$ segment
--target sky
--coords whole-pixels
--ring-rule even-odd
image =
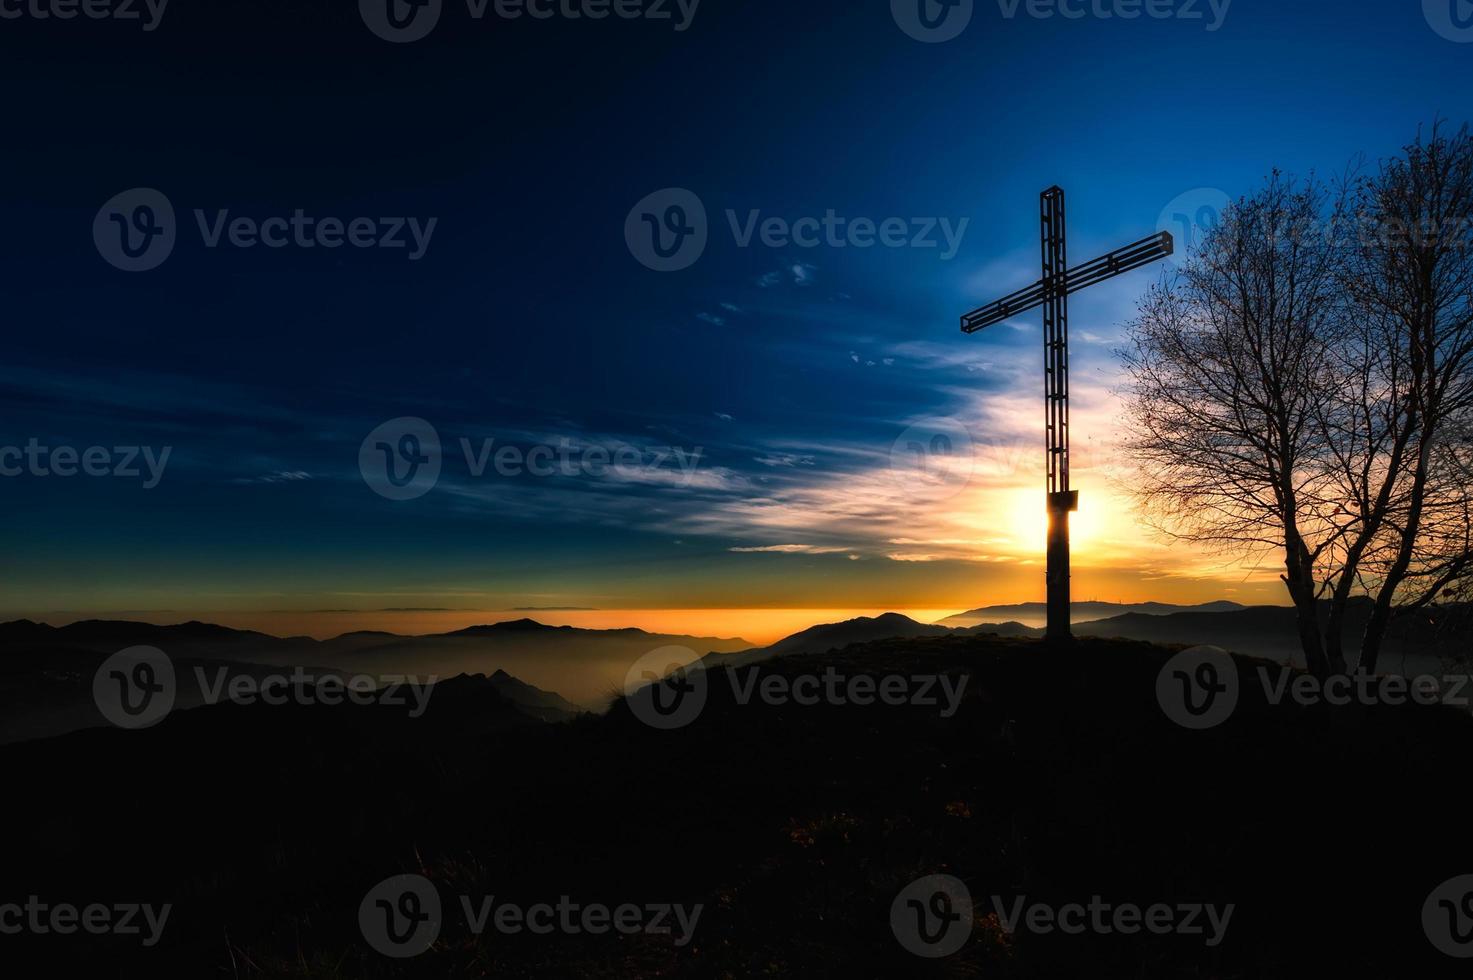
[[[0,237],[5,352],[0,361],[0,616],[245,617],[384,610],[555,610],[958,609],[1043,598],[1042,335],[1037,311],[969,337],[958,331],[960,314],[1038,279],[1038,193],[1054,183],[1067,189],[1070,257],[1076,263],[1164,229],[1180,238],[1271,171],[1338,173],[1361,154],[1374,165],[1435,118],[1470,120],[1473,12],[1460,0],[986,2],[949,9],[914,0],[623,2],[624,15],[593,19],[584,0],[535,5],[550,17],[508,16],[522,5],[445,0],[424,37],[395,34],[381,4],[242,0],[136,5],[140,19],[43,16],[50,0],[0,0],[0,77],[6,84],[3,210],[14,233]],[[1155,537],[1131,510],[1129,465],[1121,455],[1118,347],[1137,298],[1165,269],[1153,266],[1072,298],[1076,599],[1284,602],[1273,560],[1205,554]]]

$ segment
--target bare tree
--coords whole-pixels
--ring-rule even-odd
[[[1468,444],[1465,437],[1473,409],[1473,170],[1473,142],[1466,127],[1451,136],[1435,125],[1428,137],[1419,139],[1357,187],[1355,210],[1359,233],[1344,266],[1344,284],[1356,346],[1368,384],[1363,409],[1377,421],[1365,431],[1366,441],[1345,440],[1363,460],[1344,486],[1361,511],[1355,542],[1362,550],[1342,571],[1341,590],[1352,580],[1374,601],[1362,642],[1361,669],[1374,672],[1392,615],[1422,609],[1465,583],[1473,558],[1469,543]]]
[[[1307,666],[1318,675],[1347,671],[1344,635],[1351,599],[1365,595],[1372,605],[1361,643],[1361,669],[1374,672],[1392,616],[1432,608],[1440,598],[1473,593],[1473,493],[1473,241],[1473,142],[1466,128],[1451,136],[1437,127],[1369,177],[1346,180],[1334,193],[1314,180],[1294,181],[1274,173],[1258,193],[1235,202],[1180,271],[1147,295],[1131,328],[1125,360],[1131,450],[1144,472],[1137,490],[1149,516],[1164,532],[1244,557],[1281,557]]]
[[[1319,571],[1351,522],[1331,489],[1320,412],[1333,387],[1327,351],[1338,341],[1340,304],[1336,256],[1322,225],[1331,195],[1315,180],[1296,181],[1275,173],[1259,192],[1232,205],[1179,272],[1148,293],[1131,328],[1129,348],[1122,352],[1129,379],[1126,395],[1131,431],[1128,447],[1143,471],[1138,491],[1154,524],[1170,535],[1233,553],[1280,557],[1285,584],[1296,610],[1301,645],[1308,667],[1321,677],[1329,672],[1315,607],[1326,580]]]

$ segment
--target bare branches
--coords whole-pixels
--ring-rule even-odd
[[[1122,356],[1127,372],[1128,446],[1143,474],[1136,491],[1148,520],[1173,536],[1241,557],[1261,556],[1270,548],[1282,555],[1286,585],[1298,611],[1306,659],[1312,668],[1343,670],[1342,636],[1345,607],[1354,594],[1371,597],[1373,610],[1363,643],[1362,667],[1373,670],[1387,622],[1396,610],[1418,610],[1451,596],[1473,594],[1473,496],[1473,142],[1466,128],[1453,135],[1437,126],[1367,178],[1351,174],[1334,188],[1273,173],[1255,194],[1236,201],[1179,272],[1143,299]],[[1329,622],[1320,634],[1318,600],[1329,601]]]

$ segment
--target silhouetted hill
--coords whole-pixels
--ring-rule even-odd
[[[1086,638],[1067,652],[1038,642],[955,635],[874,642],[822,654],[791,654],[738,670],[738,679],[794,681],[832,671],[845,678],[944,677],[964,692],[951,716],[923,704],[741,702],[722,672],[712,672],[704,709],[686,728],[652,729],[618,701],[608,715],[563,725],[524,724],[484,677],[447,680],[422,718],[389,706],[258,706],[180,713],[145,731],[96,730],[0,749],[0,764],[14,787],[33,787],[0,811],[0,832],[11,842],[0,900],[172,902],[174,909],[157,947],[120,935],[6,936],[0,954],[14,976],[315,976],[716,977],[1265,978],[1314,976],[1463,977],[1465,964],[1436,952],[1422,933],[1421,906],[1434,886],[1473,867],[1473,845],[1457,827],[1468,802],[1461,775],[1473,746],[1473,719],[1453,708],[1273,704],[1252,684],[1227,722],[1202,732],[1177,727],[1156,704],[1157,678],[1171,651],[1140,643]],[[677,946],[675,934],[474,935],[458,905],[461,894],[507,902],[670,902],[703,907],[692,943]],[[1088,904],[1096,895],[1108,903],[1233,905],[1221,944],[1208,946],[1201,935],[1004,931],[994,903]],[[430,879],[446,909],[439,942],[412,960],[389,960],[365,947],[357,913],[366,891],[384,878],[410,872]],[[891,904],[904,886],[937,872],[961,878],[975,900],[971,939],[952,957],[930,963],[903,951],[891,931]]]
[[[129,646],[156,646],[172,658],[280,667],[306,666],[350,674],[386,675],[407,674],[419,677],[488,674],[503,670],[544,691],[555,691],[585,708],[601,709],[609,696],[622,688],[628,668],[643,654],[660,647],[687,648],[693,661],[701,650],[728,652],[750,649],[752,645],[743,639],[660,634],[630,628],[603,630],[547,625],[525,618],[439,634],[408,636],[372,631],[351,632],[322,642],[308,637],[277,638],[266,634],[194,622],[164,626],[126,621],[84,621],[57,628],[24,620],[0,624],[0,663],[24,648],[30,652],[29,664],[39,669],[47,664],[47,649],[109,655]]]
[[[484,644],[485,632],[445,637],[410,638],[382,632],[355,632],[322,642],[302,637],[284,638],[197,622],[164,626],[126,621],[83,621],[59,627],[23,620],[0,624],[0,743],[47,737],[82,728],[109,725],[93,698],[93,679],[108,656],[131,646],[152,646],[168,655],[174,667],[176,710],[191,710],[219,700],[220,685],[248,678],[255,682],[272,681],[299,667],[318,677],[346,678],[364,674],[375,689],[396,682],[401,675],[427,684],[457,675],[489,675],[485,683],[532,718],[545,721],[566,720],[585,710],[559,695],[490,665],[545,655],[541,667],[550,674],[558,656],[571,660],[567,644],[584,644],[578,656],[611,656],[621,671],[645,645],[620,633],[612,644],[597,631],[556,631],[561,643],[552,646],[538,640],[550,627],[516,622],[503,630],[487,626],[494,636],[517,638],[512,644]],[[602,695],[612,688],[612,675],[595,693]],[[741,647],[744,641],[717,641]]]
[[[1156,602],[1126,604],[1096,601],[1080,601],[1071,603],[1071,621],[1078,622],[1108,618],[1130,613],[1159,616],[1182,612],[1228,612],[1246,608],[1240,604],[1225,600],[1187,606]],[[1040,601],[1019,604],[982,607],[940,620],[941,625],[964,627],[1008,621],[1015,621],[1030,627],[1042,627],[1046,620],[1046,605]]]
[[[1289,607],[1261,606],[1226,613],[1210,612],[1181,612],[1166,616],[1131,613],[1097,621],[1084,622],[1073,625],[1076,635],[1126,638],[1161,643],[1189,644],[1210,643],[1245,654],[1287,659],[1299,650],[1295,610]]]
[[[1008,637],[1019,637],[1042,636],[1042,630],[1027,626],[1021,623],[1012,621],[1003,623],[983,623],[968,628],[963,631],[978,635],[994,635]]]
[[[817,625],[788,636],[767,647],[750,649],[733,654],[714,652],[702,659],[707,667],[729,667],[746,665],[773,657],[804,653],[818,653],[881,639],[947,635],[953,631],[947,627],[920,623],[904,615],[891,612],[875,617],[861,617],[837,623]]]
[[[946,635],[951,630],[944,626],[923,624],[899,613],[888,613],[875,617],[861,617],[834,624],[818,625],[789,636],[764,649],[772,656],[806,653],[820,653],[854,644],[883,639]]]
[[[1181,612],[1163,616],[1133,613],[1104,620],[1074,624],[1075,635],[1128,638],[1162,644],[1213,644],[1244,654],[1303,664],[1294,609],[1286,607],[1256,605],[1229,612]],[[1467,660],[1469,647],[1469,607],[1454,605],[1394,618],[1388,628],[1381,670],[1401,670],[1400,658],[1406,658],[1412,670],[1434,670],[1441,661]],[[1361,645],[1361,638],[1371,610],[1370,599],[1354,598],[1347,603],[1344,636],[1346,653],[1353,666]],[[1320,621],[1323,626],[1328,616],[1328,605],[1321,603]]]
[[[564,629],[569,630],[574,628],[565,626],[561,627],[546,625],[531,619],[525,618],[484,625],[478,625],[443,634],[445,636],[477,636],[519,632],[541,632]]]
[[[501,670],[497,670],[487,680],[498,694],[522,708],[536,714],[544,720],[553,721],[566,720],[580,713],[584,710],[554,692],[545,691],[524,682]]]

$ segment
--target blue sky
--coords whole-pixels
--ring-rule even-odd
[[[978,1],[964,33],[944,43],[920,43],[901,30],[888,2],[701,2],[685,31],[657,20],[477,19],[453,0],[424,40],[390,45],[369,32],[352,5],[175,1],[153,31],[117,21],[0,19],[0,73],[7,83],[4,271],[6,355],[0,363],[0,446],[171,447],[162,479],[22,474],[0,478],[0,579],[9,613],[138,609],[780,605],[960,607],[1042,596],[1023,488],[1042,487],[1034,423],[1040,384],[1037,314],[969,338],[956,329],[960,313],[1037,278],[1037,193],[1054,182],[1068,190],[1071,257],[1078,262],[1156,231],[1173,201],[1210,202],[1250,190],[1271,168],[1336,174],[1362,152],[1373,165],[1435,117],[1467,121],[1473,46],[1439,35],[1436,3],[1233,1],[1220,18],[1204,0],[1161,7],[1204,18],[1036,17]],[[1153,543],[1118,510],[1098,514],[1075,589],[1111,598],[1235,595],[1278,601],[1271,574],[1227,567]],[[1081,487],[1088,503],[1116,479],[1112,345],[1155,269],[1122,278],[1072,303]],[[193,212],[262,221],[300,211],[311,218],[436,220],[420,259],[405,248],[207,247]],[[965,230],[955,248],[738,245],[726,212],[749,218],[902,219],[909,240],[931,220]],[[157,188],[176,210],[177,244],[156,270],[127,273],[104,262],[90,229],[104,202],[132,188]],[[385,500],[360,473],[359,444],[378,425],[401,416],[430,421],[445,447],[439,483],[416,500]],[[662,274],[636,262],[623,233],[635,202],[669,187],[689,189],[707,210],[708,246],[691,267]],[[618,475],[474,476],[458,442],[638,449],[642,464]],[[962,481],[918,482],[891,452],[906,430],[958,432],[973,446]],[[701,455],[691,476],[656,460],[671,448]]]

